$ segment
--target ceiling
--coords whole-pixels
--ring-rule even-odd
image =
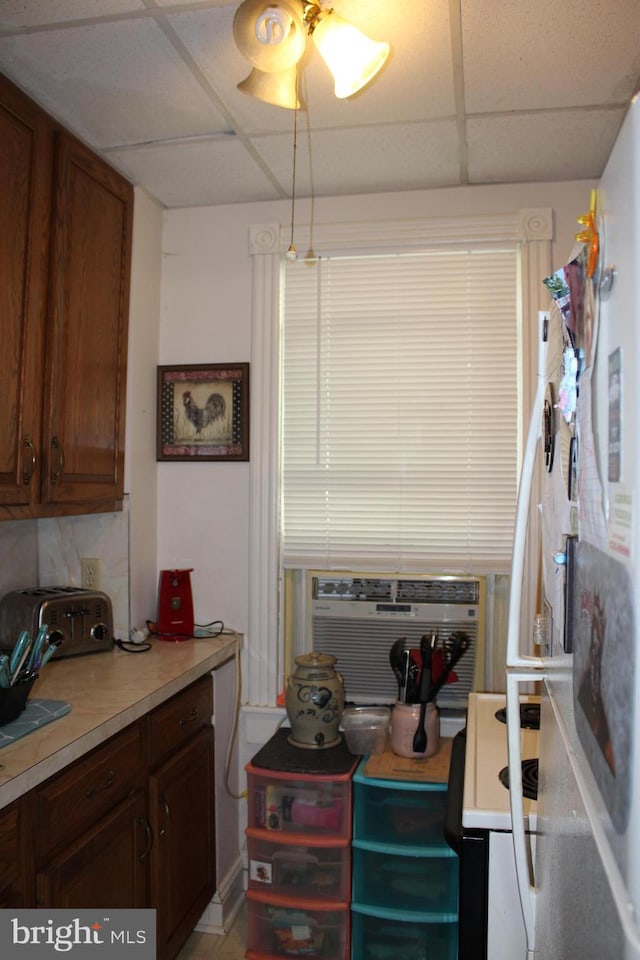
[[[350,101],[334,98],[331,75],[311,43],[304,54],[301,89],[308,108],[298,116],[296,196],[334,196],[476,184],[599,178],[629,102],[640,81],[640,2],[632,0],[476,0],[335,0],[335,10],[374,39],[389,41],[393,51],[381,74]],[[237,0],[0,0],[0,70],[167,208],[272,200],[292,196],[294,112],[265,104],[235,89],[251,70],[233,41],[232,26]]]

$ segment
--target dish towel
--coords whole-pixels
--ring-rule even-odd
[[[19,718],[0,727],[0,749],[44,725],[63,716],[71,711],[71,705],[63,701],[34,699],[29,699],[24,710]]]

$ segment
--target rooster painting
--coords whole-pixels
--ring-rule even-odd
[[[211,393],[204,408],[198,406],[194,400],[191,391],[185,390],[182,395],[185,415],[195,428],[195,438],[200,438],[203,429],[216,421],[224,419],[226,412],[226,402],[223,396],[219,393]]]

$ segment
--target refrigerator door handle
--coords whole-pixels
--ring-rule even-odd
[[[527,842],[524,818],[523,799],[520,712],[519,683],[531,682],[531,673],[508,672],[506,696],[509,785],[509,793],[516,876],[519,896],[525,929],[527,949],[527,960],[534,960],[536,947],[535,934],[535,907],[536,889],[534,884],[532,854]]]
[[[538,313],[539,327],[537,385],[531,413],[518,490],[512,557],[506,654],[507,667],[541,667],[543,663],[542,658],[522,655],[520,649],[520,636],[521,602],[525,560],[526,539],[537,448],[542,432],[542,419],[546,389],[547,357],[547,346],[546,327],[548,320],[548,315],[542,311]]]

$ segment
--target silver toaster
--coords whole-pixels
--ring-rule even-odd
[[[21,631],[26,629],[34,639],[42,624],[46,624],[49,643],[58,646],[54,658],[85,654],[113,649],[113,618],[111,601],[107,595],[101,592],[74,587],[48,587],[19,589],[9,592],[0,599],[0,647],[5,650],[12,649]]]

